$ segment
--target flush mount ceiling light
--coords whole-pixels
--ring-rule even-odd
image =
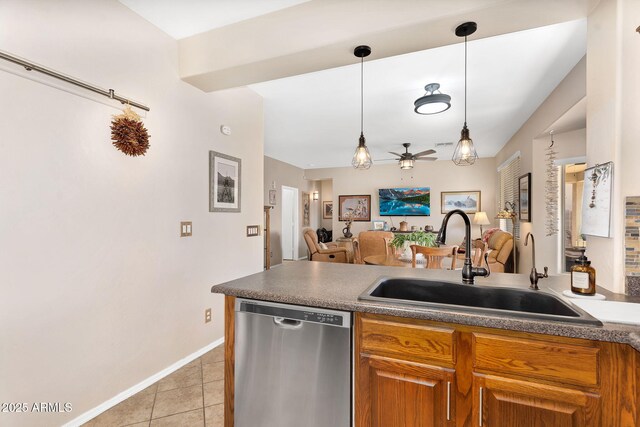
[[[465,99],[464,104],[465,108],[464,119],[464,124],[461,133],[461,137],[457,145],[452,158],[454,163],[459,166],[473,165],[478,157],[467,127],[467,42],[467,36],[473,34],[477,29],[477,24],[474,22],[467,22],[458,26],[455,31],[456,36],[460,37],[464,37],[465,55],[465,64],[464,68],[465,78]]]
[[[440,83],[430,83],[425,86],[425,95],[417,99],[414,103],[414,111],[419,114],[428,115],[436,114],[448,110],[451,106],[450,102],[452,97],[439,91]],[[440,93],[435,93],[437,91]]]
[[[371,47],[362,44],[354,49],[354,56],[361,58],[361,134],[359,138],[359,143],[355,151],[352,161],[353,167],[357,169],[369,169],[373,163],[368,149],[365,143],[365,138],[363,134],[363,59],[371,54]]]

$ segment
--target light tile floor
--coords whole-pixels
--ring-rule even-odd
[[[196,427],[223,427],[224,375],[224,346],[219,346],[147,388],[129,398],[83,425],[89,427],[143,427],[171,427],[175,426]]]

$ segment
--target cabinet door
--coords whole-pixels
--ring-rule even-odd
[[[515,426],[522,427],[583,427],[601,426],[600,399],[598,395],[574,389],[521,381],[493,376],[474,374],[474,425],[489,427]]]
[[[366,354],[361,354],[357,375],[356,404],[356,427],[416,427],[449,426],[454,422],[453,393],[454,370]]]

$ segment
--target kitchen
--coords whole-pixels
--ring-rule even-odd
[[[195,87],[198,72],[178,72],[182,45],[119,2],[8,2],[2,6],[2,50],[102,87],[112,87],[150,107],[150,113],[139,112],[151,136],[148,155],[129,159],[111,147],[108,122],[122,109],[118,102],[93,96],[3,62],[2,85],[6,100],[2,114],[12,126],[3,126],[1,141],[6,151],[2,167],[3,203],[3,302],[2,401],[72,401],[71,413],[31,414],[3,414],[0,420],[17,425],[82,423],[116,405],[209,350],[221,345],[224,334],[224,297],[210,292],[211,287],[262,271],[262,237],[244,237],[248,225],[261,224],[270,182],[265,182],[265,108],[262,97],[238,83],[227,89],[205,93]],[[637,174],[634,162],[637,108],[634,98],[637,72],[637,23],[627,32],[637,6],[634,1],[580,2],[545,3],[536,10],[559,10],[560,16],[553,19],[515,12],[527,2],[482,2],[486,8],[453,14],[440,33],[459,47],[456,61],[462,62],[462,45],[451,32],[458,23],[474,18],[483,32],[493,28],[500,34],[528,26],[523,15],[536,25],[588,18],[587,58],[585,66],[587,99],[586,158],[588,165],[614,160],[616,174],[611,238],[590,239],[587,254],[597,268],[603,287],[619,294],[628,294],[624,269],[624,198],[637,195]],[[242,159],[242,212],[236,213],[208,212],[208,151],[224,153]],[[333,54],[333,66],[356,65],[348,86],[359,88],[359,69],[351,50],[359,43],[350,43],[343,58]],[[342,138],[349,162],[357,143],[360,99],[356,94],[353,125],[356,135]],[[376,280],[368,275],[346,295],[354,312],[357,296]],[[523,173],[537,166],[537,148],[530,145],[523,149]],[[180,238],[178,227],[181,221],[193,221],[193,236]],[[298,74],[307,71],[308,53],[292,60]],[[533,191],[542,190],[543,174],[533,171]],[[365,120],[365,132],[371,144],[375,140],[373,124]],[[538,266],[546,265],[544,246],[538,245]],[[485,204],[496,211],[495,189],[481,189],[494,194]],[[531,261],[523,256],[519,272],[528,272]],[[567,338],[599,341],[605,336],[571,336]],[[382,43],[360,40],[371,44],[375,55],[382,50]],[[203,312],[212,307],[212,322],[204,323]],[[455,135],[461,130],[462,115],[455,116]],[[505,152],[503,158],[492,161],[494,169],[511,155]],[[278,267],[265,274],[283,274],[288,267]],[[309,172],[311,180],[326,178],[318,172]],[[532,227],[541,226],[534,208]],[[231,135],[221,133],[222,124],[231,127]],[[234,64],[245,71],[259,66]],[[470,120],[471,133],[482,126]],[[532,230],[541,243],[544,232]],[[526,274],[517,284],[528,286]],[[454,99],[460,109],[462,96]],[[392,270],[391,275],[411,273]],[[151,410],[144,420],[151,423]]]

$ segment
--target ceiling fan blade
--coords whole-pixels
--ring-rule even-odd
[[[435,154],[436,152],[436,151],[432,149],[428,149],[430,150],[427,150],[417,153],[413,155],[415,158],[426,155]]]
[[[439,160],[435,157],[423,157],[421,158],[416,158],[413,160],[426,161],[432,161]]]
[[[395,159],[396,158],[392,159],[376,159],[374,160],[379,162],[382,161],[396,161],[396,162],[400,159]]]
[[[399,157],[401,157],[404,155],[400,154],[393,152],[387,152],[389,153]]]

